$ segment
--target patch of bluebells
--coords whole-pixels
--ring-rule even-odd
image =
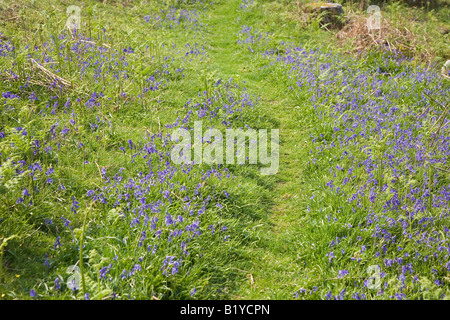
[[[0,32],[0,56],[6,57],[11,55],[15,50],[15,46],[9,41],[5,41],[3,38],[3,33]]]
[[[242,1],[239,5],[239,9],[244,10],[250,10],[250,7],[254,4],[255,0],[242,0]]]
[[[109,210],[119,210],[120,224],[129,228],[132,239],[125,239],[120,251],[126,252],[128,243],[137,243],[137,250],[143,258],[139,262],[139,268],[145,268],[150,264],[154,266],[159,260],[160,272],[166,277],[172,277],[183,271],[184,262],[189,260],[193,252],[199,253],[196,243],[203,239],[209,243],[216,241],[223,243],[230,240],[229,228],[221,222],[220,213],[225,207],[221,201],[225,201],[231,195],[225,190],[205,189],[204,184],[213,179],[223,180],[233,178],[227,168],[219,166],[204,170],[192,164],[176,166],[170,160],[171,143],[169,134],[158,133],[146,135],[144,143],[137,143],[129,139],[127,148],[131,154],[137,170],[134,176],[125,176],[121,168],[116,172],[102,171],[104,186],[96,190],[88,190],[87,195],[92,201],[96,201]],[[228,115],[241,115],[244,109],[253,109],[256,103],[247,93],[230,79],[228,82],[216,82],[217,89],[211,98],[204,93],[199,94],[199,102],[195,103],[191,99],[185,104],[187,114],[166,128],[183,127],[192,130],[195,121],[202,119],[210,123],[218,121],[227,128],[234,124],[229,120]],[[129,282],[139,270],[134,266],[131,270],[123,269],[121,277],[122,281]],[[105,281],[105,273],[112,269],[121,268],[114,262],[111,267],[101,269],[100,278]],[[216,224],[206,223],[204,217],[207,215],[214,218]],[[225,115],[220,116],[219,110],[225,110]],[[181,181],[191,181],[188,185]],[[199,257],[204,257],[202,252]]]
[[[141,144],[128,140],[129,148],[122,151],[131,153],[133,163],[140,163],[142,170],[134,175],[123,175],[121,169],[112,175],[102,167],[101,175],[105,185],[97,190],[88,190],[87,196],[104,207],[111,209],[121,208],[119,223],[130,228],[130,233],[137,238],[141,255],[130,265],[122,265],[118,258],[97,271],[100,282],[109,282],[111,270],[125,270],[122,280],[129,283],[141,274],[142,269],[160,258],[159,269],[164,276],[171,277],[182,271],[184,262],[191,253],[197,251],[196,240],[201,237],[208,237],[222,243],[230,239],[226,228],[217,216],[215,227],[219,231],[210,237],[203,222],[205,215],[213,215],[223,209],[218,194],[202,187],[202,183],[214,179],[226,179],[231,177],[230,173],[222,168],[216,168],[200,171],[191,166],[174,167],[170,160],[170,136],[161,133],[143,137],[147,141]],[[184,77],[183,64],[197,58],[201,60],[206,53],[205,48],[193,42],[184,46],[162,46],[161,63],[145,75],[142,90],[136,90],[138,83],[131,79],[134,72],[129,56],[144,55],[130,47],[120,51],[109,48],[97,39],[80,34],[73,38],[65,32],[59,36],[59,49],[61,58],[79,71],[79,80],[93,83],[92,92],[83,97],[61,99],[54,95],[36,110],[41,118],[52,118],[45,135],[35,132],[29,133],[22,127],[12,130],[1,130],[0,139],[10,138],[14,135],[29,136],[32,140],[31,149],[37,161],[26,160],[12,161],[12,165],[19,166],[16,172],[18,176],[26,174],[36,181],[33,192],[25,187],[21,189],[17,204],[23,203],[32,194],[39,194],[41,188],[53,188],[50,194],[57,190],[58,197],[66,197],[71,214],[77,214],[80,207],[79,197],[65,194],[66,187],[56,178],[57,157],[52,165],[43,165],[43,154],[52,155],[52,150],[61,151],[69,142],[71,137],[77,135],[84,119],[78,116],[79,111],[89,119],[88,125],[92,134],[97,134],[111,126],[111,121],[101,113],[101,109],[111,98],[105,99],[104,85],[130,87],[130,91],[121,88],[120,95],[126,105],[127,97],[135,93],[138,100],[168,85],[172,77]],[[29,54],[37,61],[41,61],[55,74],[61,74],[56,54],[56,42],[50,41],[39,47],[35,47]],[[222,107],[235,116],[246,106],[254,103],[245,92],[241,101],[236,99],[233,92],[225,90],[230,106]],[[197,21],[198,11],[172,11],[168,16],[174,22],[185,20],[190,23],[203,25]],[[12,114],[16,109],[14,103],[20,103],[21,95],[8,91],[3,91],[0,102],[8,106],[4,112]],[[50,216],[45,219],[46,225],[56,227],[70,227],[72,218]],[[69,245],[63,247],[63,237],[57,236],[52,247],[57,254],[64,255],[65,250],[71,250]],[[176,196],[183,194],[182,212],[175,209],[174,204],[180,201]],[[26,99],[32,102],[38,100],[36,92],[26,93]],[[61,83],[49,83],[49,89],[58,90],[62,88]],[[180,178],[194,183],[190,188],[180,183]],[[126,252],[130,243],[124,238],[122,252]],[[76,141],[76,148],[84,148],[85,142]],[[12,49],[2,43],[2,53]],[[223,85],[238,89],[236,85],[230,82]],[[176,13],[180,13],[181,20],[174,19]],[[176,257],[171,260],[163,261],[166,256]],[[59,280],[55,281],[56,290],[60,288]],[[86,159],[80,159],[83,164],[90,164]],[[108,42],[108,37],[104,34],[103,42]],[[166,248],[169,242],[172,246],[170,250]],[[39,183],[43,178],[46,185]],[[8,74],[14,74],[12,68]],[[150,57],[155,61],[158,57]]]
[[[198,10],[194,9],[186,9],[176,8],[172,7],[172,8],[166,10],[162,10],[158,13],[144,16],[144,21],[152,25],[153,27],[162,28],[162,27],[170,29],[176,28],[182,26],[189,30],[193,30],[197,31],[203,27],[207,27],[207,24],[201,23],[201,18],[202,12]]]
[[[53,119],[49,129],[49,140],[42,139],[43,134],[34,132],[28,133],[24,127],[18,127],[14,130],[5,130],[1,132],[1,139],[15,139],[12,135],[30,136],[32,142],[30,149],[37,158],[42,158],[44,145],[44,153],[56,162],[56,151],[63,151],[64,146],[70,146],[69,137],[78,133],[78,125],[81,120],[73,108],[77,106],[89,111],[91,131],[99,133],[111,126],[111,121],[106,117],[99,115],[101,107],[107,101],[103,92],[95,90],[86,97],[71,99],[70,97],[62,101],[56,96],[52,96],[46,104],[38,110],[40,116],[44,118],[51,115]],[[121,52],[97,44],[99,39],[90,38],[78,33],[76,39],[70,42],[68,33],[64,32],[59,36],[59,40],[69,40],[65,43],[61,43],[59,49],[63,59],[78,67],[80,71],[80,81],[86,78],[91,78],[98,87],[104,89],[104,84],[120,86],[119,82],[129,81],[130,92],[122,90],[120,96],[126,100],[131,93],[136,91],[133,87],[139,86],[127,76],[133,72],[132,66],[127,57],[132,54],[139,55],[129,48]],[[205,49],[196,43],[178,48],[174,45],[163,48],[169,54],[163,57],[163,63],[156,67],[147,74],[141,91],[137,90],[136,99],[143,99],[150,94],[168,85],[169,78],[176,74],[184,76],[181,65],[205,54]],[[49,63],[47,67],[57,74],[61,71],[54,68],[56,59],[55,54],[55,41],[45,42],[41,47],[36,46],[29,50],[29,54],[37,61]],[[15,109],[12,104],[20,103],[21,95],[8,91],[3,91],[1,100],[8,106],[3,112],[7,114],[12,113]],[[29,164],[29,170],[21,170],[17,172],[18,176],[28,174],[35,180],[39,180],[41,176],[37,170],[44,172],[40,161]],[[54,183],[53,168],[46,168],[46,183],[50,185]],[[34,91],[30,94],[24,88],[24,93],[30,101],[35,101],[37,97]],[[32,204],[31,200],[25,203],[24,197],[18,196],[16,203]],[[76,147],[82,150],[86,144],[82,141],[76,141]],[[15,148],[18,152],[26,152],[26,150],[19,150],[19,145],[11,143],[11,147]],[[70,120],[64,121],[60,117],[66,114],[71,114]],[[61,181],[58,185],[58,190],[65,190]],[[76,206],[72,206],[72,212],[76,212]],[[89,164],[86,158],[82,164]],[[19,160],[25,163],[30,160]],[[35,188],[41,188],[37,184]],[[12,69],[8,72],[12,73]]]
[[[246,88],[241,88],[232,78],[224,82],[221,79],[213,84],[214,91],[209,93],[206,91],[197,93],[200,101],[196,102],[193,98],[185,103],[186,114],[182,117],[177,117],[176,121],[172,124],[166,125],[166,128],[174,128],[179,127],[184,128],[188,128],[193,125],[194,121],[202,120],[207,121],[219,120],[222,125],[226,127],[230,127],[234,124],[243,120],[243,113],[244,109],[249,109],[254,110],[260,98],[248,94]]]
[[[259,31],[255,28],[250,26],[244,25],[240,31],[238,33],[238,37],[237,44],[244,45],[248,47],[251,52],[254,52],[251,45],[258,44],[258,45],[262,43],[266,44],[269,42],[269,38],[270,32],[266,32],[265,34]]]
[[[29,57],[41,63],[53,73],[64,77],[65,67],[76,69],[76,82],[88,82],[92,85],[84,96],[62,98],[59,94],[54,94],[45,102],[37,91],[28,90],[32,84],[27,82],[18,92],[3,91],[0,102],[7,106],[1,114],[13,117],[24,98],[32,105],[37,101],[43,102],[36,106],[36,114],[50,122],[46,132],[29,132],[20,126],[13,132],[1,129],[0,139],[11,138],[13,134],[32,139],[30,150],[35,157],[11,162],[16,168],[16,176],[27,175],[34,181],[32,190],[23,186],[18,193],[18,204],[38,195],[45,188],[46,194],[64,198],[71,215],[79,212],[81,198],[79,194],[67,193],[63,183],[58,180],[58,153],[62,154],[70,148],[71,139],[76,137],[73,147],[85,149],[86,141],[81,141],[84,125],[98,140],[102,133],[112,125],[110,118],[102,114],[102,108],[112,103],[110,95],[105,90],[105,86],[117,88],[118,98],[125,107],[131,99],[141,100],[153,96],[172,81],[185,76],[184,70],[187,63],[195,59],[202,60],[206,54],[204,46],[191,42],[184,46],[162,45],[159,56],[151,56],[132,47],[112,49],[108,44],[112,42],[104,28],[102,34],[91,38],[79,32],[71,35],[64,31],[56,39],[52,39],[40,46],[27,47]],[[130,238],[123,238],[114,259],[106,262],[97,269],[87,271],[97,275],[101,283],[110,282],[113,274],[119,273],[125,285],[132,283],[151,266],[166,277],[173,277],[182,271],[185,263],[199,252],[198,243],[224,243],[231,240],[228,229],[221,220],[229,192],[213,188],[214,181],[233,178],[226,168],[216,166],[203,170],[187,165],[176,167],[170,161],[170,136],[159,133],[141,137],[145,142],[128,140],[123,146],[118,146],[118,150],[129,155],[137,171],[124,173],[121,168],[115,172],[99,167],[103,185],[97,189],[87,191],[87,197],[105,210],[115,210],[119,212],[118,224],[129,231]],[[232,80],[224,82],[218,80],[213,86],[217,91],[208,93],[202,92],[185,104],[186,116],[167,128],[190,127],[193,121],[201,119],[217,122],[224,126],[230,126],[242,120],[242,110],[254,107],[258,101]],[[170,28],[181,26],[197,30],[206,26],[200,21],[201,11],[172,8],[161,12],[161,23]],[[71,231],[72,217],[64,217],[52,212],[45,219],[46,225],[59,232],[65,228]],[[62,234],[55,237],[53,247],[55,255],[63,256],[73,248]],[[141,59],[147,64],[154,66],[149,72],[146,68],[144,82],[135,81],[135,67],[132,62]],[[16,49],[5,42],[0,42],[0,55],[7,56]],[[47,84],[47,88],[54,92],[62,92],[64,85],[56,80]],[[137,246],[137,255],[124,262],[121,258],[128,253],[131,246]],[[101,232],[105,229],[98,225],[86,232]],[[48,258],[44,264],[56,267],[58,260],[56,256],[50,265]],[[59,279],[53,280],[56,290],[62,288]],[[12,68],[5,71],[14,78],[18,78]],[[79,164],[88,165],[93,161],[82,158]],[[150,24],[154,18],[146,16],[145,20]],[[85,250],[91,245],[86,239]],[[201,259],[207,256],[200,252]],[[191,2],[205,3],[199,0]]]
[[[358,266],[362,259],[366,260],[365,265],[377,264],[382,266],[384,276],[394,278],[398,286],[389,285],[375,294],[394,299],[404,299],[406,287],[414,282],[413,270],[421,270],[420,277],[432,279],[433,285],[438,288],[449,269],[450,242],[448,233],[450,186],[445,178],[450,151],[448,133],[450,122],[444,124],[431,147],[429,135],[429,125],[435,123],[442,113],[426,95],[431,95],[442,105],[448,105],[450,98],[450,88],[445,85],[437,72],[410,66],[400,53],[388,53],[377,58],[379,63],[373,70],[359,67],[358,61],[333,55],[320,49],[307,49],[287,43],[281,43],[277,49],[267,50],[263,54],[269,65],[280,64],[285,66],[285,75],[292,82],[291,90],[303,90],[317,119],[322,125],[312,129],[311,138],[314,147],[310,152],[310,161],[307,169],[311,172],[325,171],[329,173],[324,188],[331,195],[322,199],[322,205],[327,206],[327,199],[334,201],[333,206],[340,206],[340,211],[345,213],[327,221],[342,227],[342,231],[352,235],[355,241],[346,243],[358,248],[358,255],[342,255],[337,264],[345,269],[338,272],[338,277],[368,275]],[[360,281],[347,288],[354,299],[363,299]],[[329,263],[334,262],[334,255],[338,252],[335,247],[326,256]],[[326,294],[325,299],[340,299],[342,295],[334,295],[330,292]],[[362,223],[355,223],[353,216],[362,218]],[[318,203],[310,202],[307,207],[317,207]],[[401,101],[408,101],[407,106]]]

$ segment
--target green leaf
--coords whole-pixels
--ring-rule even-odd
[[[149,74],[149,73],[154,69],[150,66],[146,68],[142,71],[142,75],[145,76]]]

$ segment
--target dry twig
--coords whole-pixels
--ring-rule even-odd
[[[57,75],[53,73],[44,67],[35,60],[32,58],[30,58],[30,61],[43,73],[52,80],[55,81],[59,82],[65,86],[70,87],[72,87],[72,84],[68,81]]]

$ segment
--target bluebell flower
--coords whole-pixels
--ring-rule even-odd
[[[31,289],[30,292],[30,297],[35,298],[37,298],[37,294],[35,290]]]

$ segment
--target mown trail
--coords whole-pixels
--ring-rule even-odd
[[[232,77],[239,80],[251,93],[260,97],[259,112],[270,115],[272,121],[276,123],[280,133],[280,168],[275,177],[277,182],[272,195],[273,203],[269,212],[259,226],[259,241],[255,243],[251,249],[245,272],[248,279],[235,294],[236,299],[287,299],[292,298],[292,294],[303,284],[305,279],[298,261],[297,252],[298,246],[301,242],[301,221],[303,214],[300,209],[300,203],[302,199],[302,170],[306,158],[303,146],[307,132],[306,124],[296,117],[294,111],[295,103],[286,94],[287,87],[281,78],[266,75],[263,69],[257,63],[263,64],[263,57],[259,54],[256,62],[253,53],[246,48],[236,51],[235,45],[238,33],[247,22],[240,19],[235,6],[223,3],[213,7],[209,14],[209,19],[208,23],[212,32],[208,37],[211,47],[209,51],[210,61],[208,69],[215,70],[226,79]]]

